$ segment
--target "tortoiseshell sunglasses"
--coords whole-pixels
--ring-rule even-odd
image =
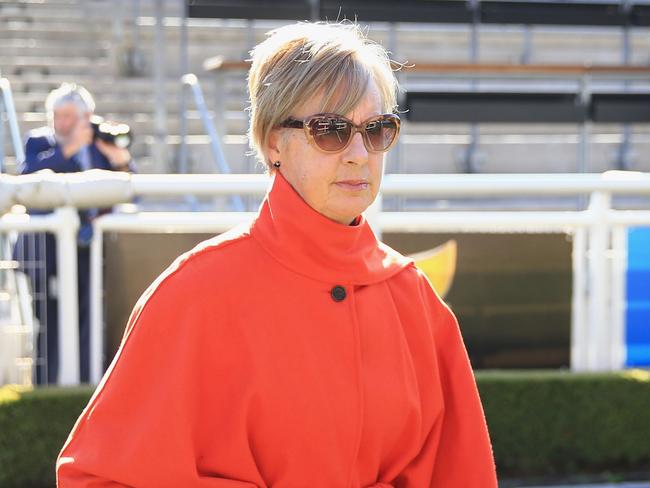
[[[358,125],[341,115],[329,113],[319,113],[300,120],[291,117],[280,123],[279,127],[288,128],[304,129],[308,142],[324,152],[333,153],[342,151],[349,146],[355,133],[360,132],[366,149],[370,152],[386,152],[396,143],[400,128],[400,117],[394,114],[384,114],[371,117]]]

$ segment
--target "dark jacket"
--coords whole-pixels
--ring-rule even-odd
[[[27,174],[46,169],[50,169],[55,172],[60,173],[66,173],[82,171],[81,163],[78,157],[79,153],[75,154],[71,158],[66,159],[63,154],[61,145],[56,140],[53,131],[48,127],[43,127],[29,132],[26,138],[25,149],[25,161],[21,171],[22,174]],[[89,147],[90,151],[90,161],[92,168],[111,170],[112,168],[107,158],[101,153],[94,144]]]
[[[31,131],[27,134],[25,146],[25,161],[21,169],[21,174],[29,174],[40,170],[49,169],[58,173],[65,173],[78,172],[84,170],[79,152],[67,159],[63,154],[62,147],[57,141],[51,128],[43,127]],[[86,247],[89,243],[92,236],[92,228],[91,221],[96,215],[110,211],[109,209],[88,209],[79,212],[80,219],[79,244]],[[111,164],[95,145],[91,143],[89,150],[89,169],[96,169],[113,170]],[[135,165],[132,159],[129,165],[129,170],[135,173]],[[41,214],[47,212],[42,212],[30,210],[31,214]]]

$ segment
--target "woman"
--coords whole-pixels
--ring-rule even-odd
[[[250,141],[274,179],[254,221],[203,243],[176,260],[142,296],[132,313],[119,351],[61,451],[57,464],[59,487],[105,486],[238,488],[497,487],[488,433],[472,372],[455,317],[413,262],[376,240],[362,212],[372,203],[380,187],[385,153],[396,141],[400,121],[392,112],[396,106],[396,84],[385,50],[365,38],[356,24],[303,24],[279,28],[253,50],[249,81],[251,108]]]

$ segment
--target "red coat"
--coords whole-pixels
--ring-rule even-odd
[[[471,368],[455,317],[411,260],[377,241],[363,215],[351,226],[339,224],[314,211],[278,172],[254,222],[207,240],[177,259],[144,293],[132,312],[118,353],[73,429],[57,460],[58,487],[302,488],[432,487],[441,488],[492,488],[497,486],[490,440]]]

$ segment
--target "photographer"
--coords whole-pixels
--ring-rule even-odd
[[[94,115],[95,103],[89,92],[84,88],[74,84],[64,83],[49,94],[45,103],[49,125],[30,131],[26,140],[26,157],[21,173],[26,174],[46,169],[61,173],[66,173],[97,169],[135,172],[135,165],[128,149],[130,138],[128,126],[96,123]],[[24,234],[19,236],[15,249],[16,258],[22,265],[23,271],[29,272],[35,297],[40,296],[46,306],[35,306],[35,312],[40,324],[37,345],[37,357],[47,361],[36,361],[36,384],[56,383],[58,372],[58,303],[56,293],[56,242],[51,234]],[[89,290],[90,286],[89,267],[89,247],[92,237],[92,220],[100,214],[110,212],[110,209],[88,209],[79,211],[80,225],[78,236],[78,256],[80,375],[81,382],[89,382]],[[30,263],[42,261],[45,273],[36,273]],[[111,130],[116,127],[118,131],[112,134]],[[43,213],[29,210],[32,214]]]
[[[45,103],[49,124],[48,126],[31,131],[28,135],[26,143],[26,157],[22,173],[25,174],[44,169],[50,169],[56,172],[75,172],[95,168],[110,170],[131,171],[135,170],[130,153],[126,147],[119,147],[94,136],[94,132],[90,122],[95,106],[93,98],[85,88],[73,84],[63,83],[60,87],[52,91],[48,96]]]

